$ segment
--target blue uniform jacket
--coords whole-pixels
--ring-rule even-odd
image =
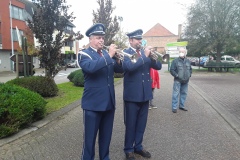
[[[111,58],[107,52],[107,51],[103,50],[103,56],[101,56],[94,50],[90,47],[88,49],[81,51],[88,55],[86,55],[78,54],[78,62],[80,66],[82,69],[84,76],[84,90],[82,98],[82,108],[87,110],[98,111],[104,111],[108,110],[115,109],[115,102],[114,79],[114,71],[117,72],[123,72],[122,66],[117,64],[115,60]]]
[[[124,89],[123,98],[125,101],[138,102],[144,102],[152,99],[153,98],[151,85],[150,70],[151,67],[157,70],[159,70],[162,68],[162,64],[158,61],[151,60],[149,57],[146,57],[143,50],[141,50],[141,58],[140,56],[136,63],[132,63],[129,58],[125,56],[124,59],[123,63],[124,75]],[[131,55],[136,53],[131,47],[123,51]]]

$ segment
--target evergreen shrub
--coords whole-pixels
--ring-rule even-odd
[[[54,80],[50,78],[42,76],[29,76],[31,77],[18,78],[8,81],[7,84],[13,84],[26,88],[39,94],[43,97],[51,97],[56,96],[58,92],[58,88]]]
[[[11,135],[15,133],[20,129],[23,128],[31,123],[43,118],[46,114],[46,109],[45,107],[47,102],[37,93],[31,91],[22,87],[14,85],[0,83],[0,88],[0,138],[2,138]]]
[[[71,83],[72,81],[73,83],[73,79],[76,74],[80,72],[82,72],[82,70],[80,69],[78,70],[76,70],[70,73],[67,77]]]
[[[74,76],[72,80],[72,81],[76,87],[77,86],[84,87],[84,76],[82,70],[81,70],[77,72]]]

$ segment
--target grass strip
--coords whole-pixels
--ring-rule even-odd
[[[57,85],[59,90],[58,95],[58,96],[47,98],[44,99],[48,102],[46,106],[47,112],[47,114],[58,110],[80,99],[81,99],[84,87],[80,87],[74,86],[72,82],[65,82],[67,83],[62,83]]]
[[[59,96],[45,98],[46,101],[48,102],[46,106],[47,112],[48,115],[50,113],[56,111],[72,103],[82,98],[82,94],[83,94],[84,87],[73,86],[75,85],[71,82],[64,82],[66,83],[57,84],[59,90],[58,95]],[[123,78],[114,78],[114,82],[116,82],[122,79]]]

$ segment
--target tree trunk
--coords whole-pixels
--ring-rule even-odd
[[[220,45],[217,46],[217,51],[216,56],[217,54],[216,59],[216,63],[220,65],[221,61],[221,50],[222,50]],[[216,67],[216,72],[220,72],[221,70],[221,68],[220,67]]]

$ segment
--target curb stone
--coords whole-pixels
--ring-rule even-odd
[[[202,92],[201,89],[200,89],[194,84],[190,82],[189,85],[204,99],[218,114],[230,125],[232,129],[236,131],[239,136],[240,134],[240,120],[238,119],[227,111],[224,107],[212,98],[210,97],[205,96],[205,93]]]
[[[28,134],[37,130],[42,127],[43,127],[54,120],[63,115],[67,113],[73,109],[79,106],[80,106],[81,100],[78,100],[74,102],[67,106],[62,108],[59,110],[49,114],[43,119],[33,123],[29,127],[24,129],[13,135],[9,137],[4,138],[0,140],[0,147],[6,144],[14,141]]]

